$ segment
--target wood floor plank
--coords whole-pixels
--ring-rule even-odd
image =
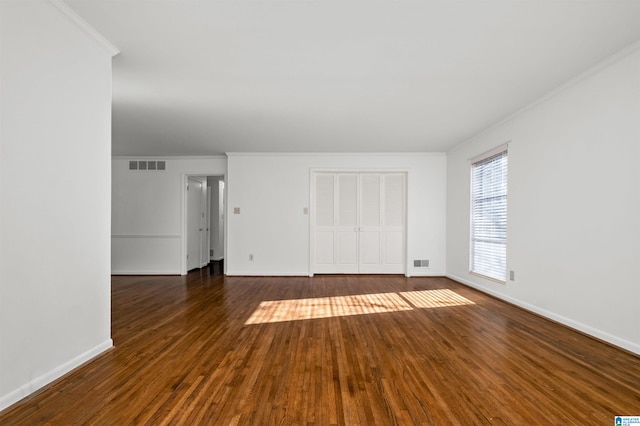
[[[1,425],[162,425],[166,424],[275,425],[408,425],[458,425],[611,424],[615,415],[640,415],[640,358],[444,278],[410,278],[396,276],[226,277],[202,269],[183,277],[112,277],[112,331],[116,347],[0,414]]]

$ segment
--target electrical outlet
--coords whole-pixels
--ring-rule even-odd
[[[510,270],[509,275],[510,282],[511,281],[515,281],[515,272],[514,270]]]
[[[254,260],[254,256],[253,254],[249,254],[249,261],[253,261]]]

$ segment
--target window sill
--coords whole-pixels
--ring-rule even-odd
[[[495,282],[501,284],[506,285],[506,280],[502,280],[495,278],[491,277],[481,274],[471,271],[469,271],[470,274],[487,280]]]

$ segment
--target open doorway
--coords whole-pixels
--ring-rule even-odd
[[[225,227],[224,206],[225,202],[224,183],[224,176],[210,176],[184,175],[183,234],[183,274],[193,270],[208,267],[213,274],[224,274],[225,233]]]

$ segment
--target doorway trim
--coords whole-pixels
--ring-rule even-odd
[[[404,230],[404,275],[410,278],[410,268],[408,263],[409,255],[409,208],[410,204],[409,193],[411,178],[411,168],[391,168],[387,169],[383,168],[311,168],[309,174],[309,184],[310,188],[309,195],[309,205],[310,209],[309,222],[309,277],[313,277],[315,273],[316,238],[315,233],[316,207],[316,190],[315,179],[316,175],[324,173],[333,173],[338,174],[345,173],[364,174],[368,173],[375,174],[405,174],[405,183],[404,190],[405,194],[404,201],[404,219],[405,223]]]
[[[181,258],[180,263],[180,275],[187,275],[187,259],[186,259],[188,251],[187,242],[187,186],[189,177],[199,177],[222,176],[226,186],[227,176],[227,171],[223,174],[210,171],[192,171],[188,172],[182,172],[180,176],[181,197],[180,216],[181,227],[180,234],[181,242],[180,247],[180,254]],[[223,243],[225,250],[225,254],[227,251],[227,224],[226,213],[225,211],[224,222],[224,230]],[[224,194],[224,201],[225,207],[227,202],[227,192],[225,189]],[[226,275],[227,262],[224,262],[224,269],[223,273]]]

